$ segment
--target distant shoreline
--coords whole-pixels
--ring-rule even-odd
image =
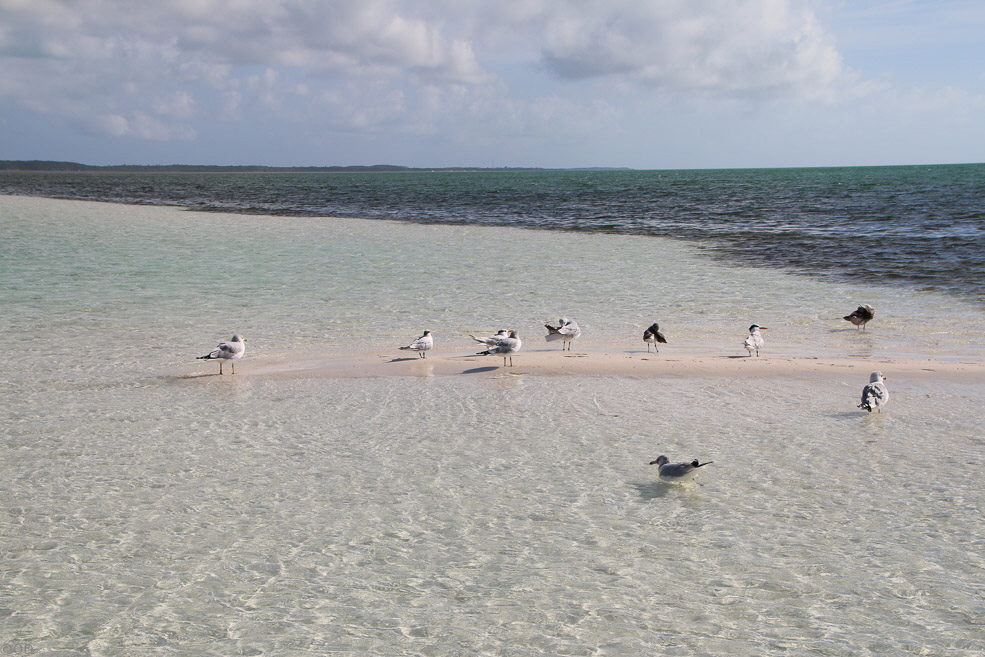
[[[298,166],[238,165],[199,165],[179,164],[157,165],[91,165],[73,162],[38,160],[0,160],[0,172],[51,172],[74,173],[98,172],[139,173],[399,173],[486,172],[592,172],[614,171],[621,172],[644,171],[725,171],[768,170],[906,169],[917,168],[978,166],[985,163],[933,163],[911,164],[800,166],[777,167],[705,168],[663,169],[640,169],[629,167],[527,167],[512,166],[492,167],[468,166],[438,167],[413,167],[387,164],[365,165]]]
[[[257,165],[184,165],[180,164],[164,165],[113,165],[101,166],[70,162],[31,160],[0,160],[0,171],[35,172],[118,172],[231,173],[298,173],[421,172],[511,172],[534,171],[631,171],[624,167],[593,167],[556,169],[532,167],[410,167],[395,165],[311,166],[303,167],[281,167]]]

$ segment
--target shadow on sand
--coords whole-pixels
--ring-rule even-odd
[[[494,371],[500,369],[500,366],[482,366],[484,367],[479,367],[463,370],[462,374],[469,374],[482,373]]]

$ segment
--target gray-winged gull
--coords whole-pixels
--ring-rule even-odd
[[[197,359],[212,360],[219,360],[220,370],[219,374],[223,375],[223,361],[229,360],[233,375],[235,371],[234,361],[243,357],[245,353],[245,340],[241,335],[237,334],[232,336],[229,342],[220,342],[215,349],[205,356],[197,357]]]
[[[690,479],[697,473],[697,469],[713,462],[710,461],[701,464],[697,459],[690,462],[686,462],[670,463],[667,456],[662,455],[650,463],[650,465],[659,465],[658,476],[663,481],[670,482],[685,481]]]
[[[559,326],[556,327],[549,324],[544,325],[548,332],[545,338],[547,342],[562,341],[562,350],[564,350],[566,345],[569,352],[571,347],[571,342],[579,338],[581,334],[581,330],[576,322],[565,317],[559,318]]]
[[[857,407],[870,412],[874,410],[881,413],[881,407],[886,404],[889,398],[889,394],[888,389],[885,384],[885,377],[881,372],[877,371],[870,374],[869,383],[863,387],[861,398],[861,402]]]

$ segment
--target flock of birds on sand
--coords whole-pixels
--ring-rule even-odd
[[[488,347],[476,355],[498,355],[504,358],[504,367],[512,365],[512,355],[520,351],[523,343],[514,329],[502,329],[492,336],[486,337],[469,336],[478,343]],[[871,372],[869,383],[864,386],[858,408],[879,413],[890,397],[885,382],[886,378],[880,371]],[[649,464],[658,466],[658,475],[661,480],[669,482],[684,481],[693,477],[700,468],[712,462],[702,463],[698,461],[671,463],[666,455],[661,455]],[[223,362],[228,360],[233,375],[235,372],[235,361],[244,357],[246,339],[237,333],[227,342],[221,342],[209,353],[197,359],[219,361],[219,374],[223,375]],[[556,326],[549,324],[544,325],[548,332],[545,338],[547,342],[561,342],[562,350],[570,351],[572,343],[581,336],[581,329],[575,321],[562,317]],[[769,328],[752,323],[743,345],[751,358],[755,352],[756,357],[765,343],[761,332]],[[420,358],[426,358],[426,352],[433,348],[434,340],[430,330],[425,330],[423,334],[407,345],[399,347],[400,350],[415,351]],[[861,330],[874,318],[875,312],[872,306],[864,304],[843,318]],[[651,345],[659,353],[657,345],[667,343],[665,336],[660,332],[658,324],[654,323],[644,331],[643,338],[649,354]]]

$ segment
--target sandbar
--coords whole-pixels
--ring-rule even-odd
[[[253,360],[247,358],[238,363],[237,376],[262,377],[311,377],[470,376],[516,374],[540,376],[660,377],[725,378],[772,378],[781,377],[860,380],[867,381],[870,372],[880,370],[891,379],[902,376],[908,379],[933,380],[968,383],[985,383],[985,361],[971,360],[956,361],[927,358],[845,358],[774,356],[684,355],[658,354],[635,351],[567,351],[540,349],[521,352],[514,356],[512,366],[504,366],[502,357],[434,350],[422,359],[415,354],[375,352],[269,355]]]

